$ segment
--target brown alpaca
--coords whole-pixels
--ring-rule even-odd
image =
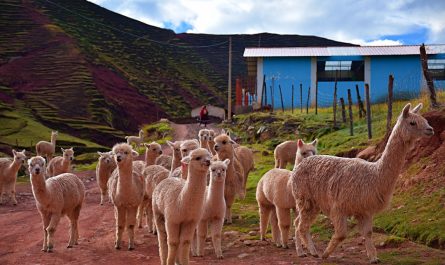
[[[110,177],[112,173],[115,169],[116,168],[116,164],[113,158],[112,152],[108,152],[104,153],[100,152],[96,152],[99,154],[99,159],[98,163],[96,167],[96,180],[99,187],[101,191],[101,194],[100,205],[103,205],[105,197],[107,196],[108,190],[107,184]]]
[[[287,242],[291,220],[290,210],[296,207],[294,199],[292,195],[291,171],[284,169],[274,168],[264,174],[258,183],[256,193],[256,198],[258,203],[260,216],[260,228],[261,240],[265,240],[266,232],[269,219],[270,218],[272,229],[272,241],[279,247],[288,248],[288,242]],[[316,146],[317,140],[316,140],[309,144],[305,144],[300,138],[298,141],[298,148],[294,165],[294,169],[301,162],[303,158],[317,154]]]
[[[6,158],[0,158],[0,205],[4,204],[3,203],[3,195],[8,194],[13,205],[17,205],[16,195],[15,190],[17,176],[18,172],[22,165],[24,165],[26,158],[25,150],[18,152],[12,149],[13,156],[13,160]]]
[[[236,148],[235,149],[235,155],[238,160],[241,164],[242,165],[244,174],[243,179],[244,179],[242,187],[242,192],[240,196],[241,198],[245,198],[246,190],[247,179],[250,172],[250,171],[254,169],[254,156],[252,150],[244,146],[240,146]]]
[[[235,143],[227,134],[223,133],[214,139],[215,143],[215,147],[214,148],[217,153],[216,157],[213,158],[216,160],[223,161],[229,158],[230,162],[227,169],[225,185],[224,195],[226,202],[226,220],[228,224],[232,223],[231,207],[235,199],[235,196],[243,193],[244,174],[242,166],[238,160],[235,156],[235,152],[233,146]]]
[[[134,229],[136,222],[136,216],[137,210],[143,199],[144,193],[144,182],[142,174],[133,169],[133,157],[138,156],[138,153],[134,151],[130,145],[123,143],[114,145],[112,152],[113,152],[117,167],[113,172],[108,182],[109,195],[115,207],[116,231],[116,235],[115,248],[120,250],[122,242],[122,235],[125,228],[127,229],[128,237],[129,237],[128,248],[130,250],[134,249]]]
[[[383,210],[389,205],[394,189],[397,178],[404,164],[406,154],[413,146],[418,138],[425,136],[430,136],[434,134],[432,127],[427,122],[418,112],[422,108],[422,103],[410,111],[411,104],[407,104],[398,118],[381,158],[375,162],[370,162],[357,158],[345,158],[330,156],[313,156],[303,160],[292,173],[292,190],[300,216],[299,220],[296,219],[296,249],[299,256],[305,255],[301,245],[301,239],[313,256],[318,256],[309,231],[311,225],[320,211],[327,215],[332,221],[335,231],[322,257],[326,259],[347,236],[347,218],[353,216],[357,219],[359,231],[365,239],[366,250],[371,263],[378,263],[376,249],[372,241],[372,220],[374,215]]]
[[[47,178],[55,176],[64,173],[69,173],[71,170],[71,163],[74,159],[74,152],[73,148],[67,149],[65,149],[61,148],[62,154],[62,156],[57,156],[52,159],[48,162],[47,174]]]
[[[37,156],[47,157],[46,158],[48,163],[51,160],[55,152],[56,141],[58,134],[58,132],[56,131],[52,131],[51,136],[51,142],[43,141],[39,141],[36,145],[36,150]]]
[[[191,140],[186,140],[182,142],[180,146],[181,154],[182,157],[187,157],[190,153],[192,151],[198,148],[199,148],[199,141],[195,139]],[[188,170],[187,169],[187,165],[183,164],[173,170],[170,175],[172,177],[179,177],[183,179],[187,179]]]
[[[207,172],[210,165],[211,154],[205,149],[199,148],[191,152],[189,156],[183,158],[182,162],[188,164],[188,178],[185,180],[178,178],[167,178],[157,185],[153,193],[153,211],[158,234],[159,250],[162,265],[174,265],[176,258],[181,265],[188,265],[189,261],[190,245],[193,238],[193,234],[202,215],[205,198],[205,194],[207,179]]]

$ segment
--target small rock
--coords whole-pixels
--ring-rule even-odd
[[[238,236],[239,234],[239,232],[235,231],[226,231],[228,232],[224,232],[224,236],[228,237],[233,236]]]
[[[249,256],[249,254],[247,253],[242,253],[237,256],[237,257],[241,259]]]
[[[382,242],[378,245],[381,247],[385,247],[386,243],[384,242]]]
[[[263,152],[262,150],[262,155],[264,156],[268,156],[269,154],[269,152],[264,150]]]
[[[249,231],[248,235],[249,234],[251,236],[256,236],[257,234],[257,232],[255,231]]]
[[[250,240],[246,240],[242,242],[244,243],[243,244],[247,246],[250,246],[254,243]]]

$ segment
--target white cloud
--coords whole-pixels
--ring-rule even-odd
[[[384,36],[401,35],[408,34],[426,28],[426,43],[445,43],[445,1],[399,0],[392,1],[380,0],[339,0],[335,1],[305,0],[269,0],[265,1],[249,0],[240,1],[236,0],[134,0],[117,1],[121,4],[113,4],[114,0],[91,0],[110,9],[152,25],[159,26],[168,22],[175,26],[184,22],[190,24],[193,28],[188,32],[199,33],[223,34],[271,32],[272,33],[310,35],[315,35],[342,41],[364,44],[393,45],[401,44],[404,40],[389,40]]]

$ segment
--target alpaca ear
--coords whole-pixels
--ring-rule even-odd
[[[230,139],[230,143],[233,144],[237,144],[234,140]]]
[[[12,152],[14,156],[16,156],[16,152],[17,153],[15,149],[12,149]]]
[[[74,152],[73,146],[72,148],[71,146],[70,150]]]
[[[97,153],[99,156],[103,156],[105,154],[101,153],[103,152],[97,151]]]
[[[173,147],[174,143],[173,145],[173,142],[167,140],[167,144],[171,147]]]
[[[26,150],[24,149],[20,152],[23,153],[25,154]]]
[[[225,129],[222,129],[221,132],[221,134],[226,134],[226,133]]]
[[[132,151],[132,156],[135,157],[139,156],[139,153],[137,151],[133,150]]]
[[[143,144],[146,148],[150,148],[150,144],[145,143]]]
[[[61,149],[62,153],[65,151],[61,146]]]
[[[297,147],[303,147],[304,143],[302,139],[298,139],[297,145],[299,146]]]
[[[198,145],[199,147],[199,141],[197,139],[193,139]]]
[[[230,136],[230,132],[228,131],[227,130],[226,135]]]
[[[311,145],[316,146],[317,146],[318,142],[318,139],[315,139],[312,143],[311,141]]]
[[[187,157],[182,158],[181,162],[187,164],[189,164],[191,160],[191,157],[189,156],[185,156]]]
[[[226,159],[222,162],[227,166],[230,164],[230,159]]]
[[[31,158],[27,160],[27,164],[30,165],[31,165],[31,161],[32,159]]]
[[[422,109],[423,105],[422,103],[419,103],[416,107],[411,110],[412,113],[417,113]]]
[[[407,118],[409,115],[411,104],[409,103],[403,108],[402,112],[402,116],[403,118]]]

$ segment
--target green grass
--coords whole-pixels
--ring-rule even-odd
[[[161,121],[150,124],[147,124],[142,126],[142,130],[143,130],[145,134],[144,141],[147,142],[155,141],[160,144],[165,144],[167,140],[171,141],[173,138],[173,130],[168,121]]]

